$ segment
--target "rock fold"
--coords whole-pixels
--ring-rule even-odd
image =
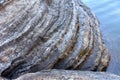
[[[96,17],[91,11],[88,7],[87,7],[79,0],[0,0],[0,76],[12,79],[10,78],[16,78],[24,74],[49,69],[60,69],[77,70],[102,71],[106,70],[110,60],[110,57],[108,53],[108,49],[106,48],[104,43],[101,37],[101,35],[99,27],[99,23]]]

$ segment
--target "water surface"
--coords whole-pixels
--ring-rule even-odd
[[[109,66],[107,70],[107,72],[115,73],[116,74],[120,75],[120,0],[81,0],[88,6],[89,6],[96,15],[98,18],[100,22],[100,26],[103,37],[106,44],[109,49],[109,51],[111,55],[111,61]]]

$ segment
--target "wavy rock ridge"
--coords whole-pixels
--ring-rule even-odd
[[[36,72],[41,70],[52,69],[71,69],[84,70],[101,71],[106,69],[109,63],[110,59],[107,48],[106,48],[104,43],[101,37],[98,20],[88,7],[87,7],[79,0],[0,0],[0,72],[1,76],[8,78],[16,78],[21,75],[27,73],[32,72]]]

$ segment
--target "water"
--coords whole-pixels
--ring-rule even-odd
[[[111,55],[111,61],[109,66],[107,70],[107,72],[114,73],[118,75],[120,75],[120,0],[82,0],[86,5],[90,7],[92,11],[96,14],[100,22],[100,26],[103,37],[106,44],[109,49],[109,51]]]

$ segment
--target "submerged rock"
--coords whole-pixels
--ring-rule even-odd
[[[67,69],[82,70],[87,71],[85,70],[98,71],[104,71],[107,67],[109,63],[110,59],[110,57],[108,53],[108,49],[106,48],[104,43],[101,37],[98,20],[97,20],[96,16],[92,13],[90,9],[83,4],[80,0],[5,0],[5,2],[0,4],[0,73],[2,77],[10,78],[16,78],[26,73],[35,72],[48,69]]]

